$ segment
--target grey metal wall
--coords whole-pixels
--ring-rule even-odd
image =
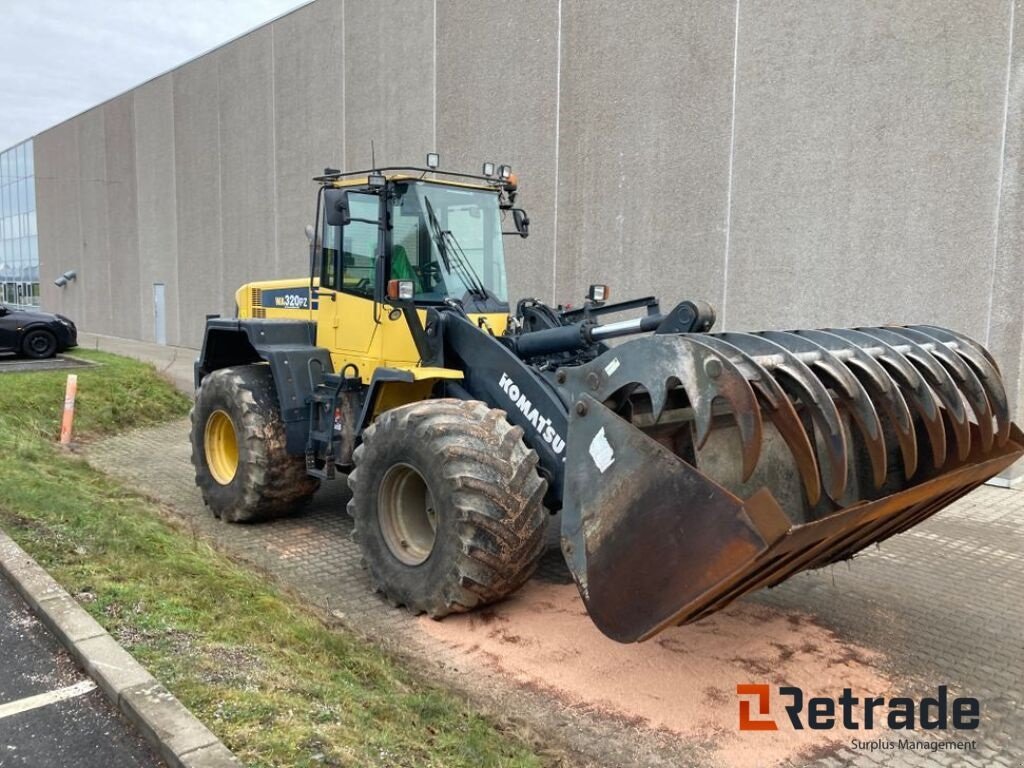
[[[35,141],[44,305],[68,312],[90,331],[152,340],[152,283],[167,283],[169,343],[195,346],[207,312],[230,312],[233,289],[248,280],[306,271],[304,225],[312,219],[313,175],[325,165],[365,167],[374,141],[379,162],[416,162],[436,148],[449,169],[475,169],[483,159],[514,164],[534,227],[530,239],[508,243],[513,294],[576,302],[589,282],[610,282],[617,296],[654,291],[666,299],[705,298],[717,305],[723,326],[761,328],[929,321],[954,327],[990,343],[1011,382],[1020,416],[1024,262],[1021,252],[1021,98],[1024,93],[1024,9],[1009,0],[866,2],[839,0],[645,0],[320,0],[42,134]],[[51,284],[53,276],[74,267],[80,279],[62,292]]]

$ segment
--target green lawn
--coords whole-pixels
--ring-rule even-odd
[[[326,628],[317,618],[253,572],[167,524],[151,503],[56,447],[66,372],[0,374],[0,527],[7,531],[246,763],[255,766],[527,766],[542,764],[528,744],[493,721],[476,714],[463,699],[421,680],[379,649],[347,634]],[[76,437],[85,440],[187,414],[189,403],[148,366],[100,352],[75,352],[103,365],[80,369]]]

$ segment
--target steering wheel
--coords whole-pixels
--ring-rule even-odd
[[[415,269],[422,279],[435,282],[441,281],[443,277],[443,273],[440,264],[435,260]]]

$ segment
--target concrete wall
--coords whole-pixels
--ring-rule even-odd
[[[196,345],[207,312],[231,312],[233,288],[249,279],[306,272],[304,226],[314,215],[311,176],[324,166],[365,167],[374,141],[379,163],[416,163],[436,148],[446,168],[475,170],[483,160],[509,162],[518,170],[534,227],[530,240],[508,240],[512,294],[576,302],[589,282],[610,282],[617,296],[652,292],[670,300],[696,296],[714,302],[724,328],[758,328],[912,322],[947,324],[989,343],[1009,379],[1021,417],[1024,260],[1021,256],[1021,98],[1024,93],[1024,10],[1007,0],[880,2],[604,0],[319,0],[41,135],[35,141],[44,304],[75,315],[89,331],[152,339],[152,283],[167,283],[169,343]],[[79,280],[61,292],[50,281],[69,267],[79,270]]]

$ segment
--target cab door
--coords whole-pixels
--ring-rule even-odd
[[[325,219],[323,227],[321,281],[316,311],[318,320],[318,345],[330,348],[336,372],[349,363],[357,365],[363,379],[368,381],[373,371],[380,363],[380,341],[379,326],[374,317],[374,297],[377,269],[379,234],[378,220],[380,201],[378,195],[352,190],[347,197],[351,220],[343,226],[333,226]]]

